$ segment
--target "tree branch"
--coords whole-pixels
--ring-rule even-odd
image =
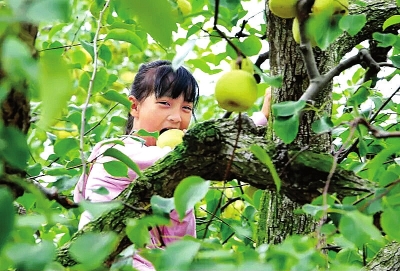
[[[290,149],[283,145],[276,146],[275,143],[267,141],[264,136],[265,127],[256,127],[248,117],[242,115],[240,124],[238,118],[232,119],[218,119],[197,124],[185,134],[183,143],[177,146],[174,151],[143,172],[143,176],[132,182],[128,188],[124,190],[116,200],[124,202],[123,206],[113,210],[88,224],[58,251],[57,260],[65,266],[72,266],[76,263],[69,254],[69,247],[79,236],[86,232],[114,231],[120,235],[120,242],[113,254],[114,256],[131,244],[125,234],[126,218],[141,218],[144,214],[140,210],[149,204],[151,196],[156,195],[168,198],[173,196],[174,189],[183,178],[193,175],[197,175],[207,179],[223,181],[226,175],[226,170],[231,162],[229,177],[262,189],[277,190],[274,181],[266,166],[261,163],[249,149],[251,145],[256,144],[263,148],[273,160],[282,181],[281,191],[294,201],[301,203],[309,202],[321,194],[333,162],[332,155]],[[356,176],[351,172],[338,168],[332,175],[330,193],[336,193],[341,197],[374,191],[367,182]],[[237,147],[233,160],[231,155],[237,143]],[[237,141],[238,130],[242,131]]]

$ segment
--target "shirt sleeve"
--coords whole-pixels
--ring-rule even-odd
[[[251,118],[256,125],[259,126],[266,126],[268,121],[265,115],[261,112],[254,112],[251,117]]]
[[[111,144],[103,145],[99,143],[95,146],[91,155],[89,161],[94,160],[89,173],[85,176],[82,175],[75,188],[74,193],[74,199],[76,203],[82,200],[89,200],[93,202],[103,202],[110,201],[117,197],[137,176],[136,172],[129,168],[128,173],[126,177],[115,177],[109,174],[104,167],[105,163],[115,160],[113,157],[101,155],[111,147],[118,149],[132,159],[138,166],[142,170],[154,164],[159,159],[167,154],[172,149],[168,148],[160,148],[156,146],[147,147],[142,145],[139,141],[128,140],[124,146],[117,144],[109,145]],[[90,214],[86,211],[81,216],[81,220],[78,227],[81,228],[91,220]],[[107,189],[108,193],[97,193],[96,191],[102,187]]]
[[[170,217],[171,225],[167,226],[161,226],[161,232],[163,241],[166,245],[180,239],[184,236],[187,235],[191,236],[196,237],[196,221],[193,209],[189,209],[186,213],[181,222],[175,209],[170,213]]]

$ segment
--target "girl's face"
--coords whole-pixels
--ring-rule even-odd
[[[133,96],[129,96],[129,99],[132,103],[130,114],[134,117],[133,129],[137,131],[143,129],[149,132],[161,131],[164,128],[173,129],[173,128],[183,130],[188,128],[192,115],[193,103],[185,101],[183,95],[182,95],[175,99],[167,96],[156,98],[153,92],[153,94],[146,98],[140,102]],[[155,145],[156,141],[154,137],[146,137],[146,144],[149,146]]]

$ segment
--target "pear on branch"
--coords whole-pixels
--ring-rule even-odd
[[[306,22],[306,35],[313,47],[317,46],[324,49],[338,37],[343,32],[339,27],[339,21],[343,16],[348,14],[348,8],[349,4],[348,0],[316,0],[312,6],[310,15]],[[293,37],[296,42],[300,44],[300,29],[299,20],[296,16],[293,21],[292,30]]]
[[[235,69],[226,73],[217,81],[215,89],[215,97],[220,107],[230,112],[242,112],[248,110],[255,102],[257,98],[257,83],[252,73],[241,69]]]
[[[292,18],[296,17],[297,12],[296,11],[296,6],[297,0],[270,0],[269,3],[269,8],[272,13],[277,16],[283,18],[287,19],[288,18]]]

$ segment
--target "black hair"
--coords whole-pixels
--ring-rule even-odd
[[[154,93],[156,98],[167,96],[176,99],[182,94],[184,98],[184,101],[193,103],[193,114],[199,98],[199,88],[197,82],[191,73],[187,69],[182,66],[175,70],[174,70],[170,61],[164,60],[158,60],[144,64],[143,63],[140,67],[131,86],[130,93],[133,96],[140,102],[142,101]],[[134,118],[129,112],[128,117],[125,134],[130,134],[132,130]]]

